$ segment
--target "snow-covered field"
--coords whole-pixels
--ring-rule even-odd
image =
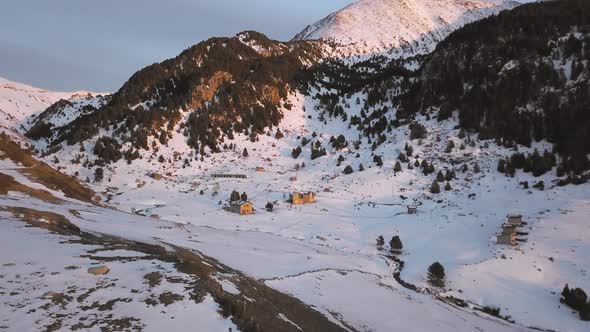
[[[590,207],[589,185],[558,187],[551,183],[556,176],[549,173],[539,178],[519,172],[511,179],[496,171],[498,158],[513,153],[489,141],[458,148],[465,139],[459,139],[455,121],[420,120],[429,130],[429,139],[410,141],[408,127],[399,127],[375,153],[385,156],[383,168],[373,164],[371,147],[365,143],[357,150],[332,151],[329,147],[329,137],[344,134],[349,142],[358,138],[358,132],[339,120],[332,120],[326,125],[318,119],[315,101],[296,93],[291,97],[292,111],[287,111],[280,127],[286,138],[278,140],[271,136],[263,136],[254,144],[245,137],[236,137],[237,148],[197,161],[181,135],[176,135],[154,155],[146,153],[129,167],[123,160],[107,168],[104,183],[92,185],[109,196],[108,204],[118,209],[174,222],[175,227],[156,231],[146,225],[145,218],[124,215],[131,222],[117,225],[116,233],[131,237],[156,237],[160,240],[195,249],[255,278],[265,280],[269,286],[296,296],[342,324],[361,330],[387,330],[402,324],[409,327],[438,329],[443,326],[461,330],[482,329],[492,331],[530,327],[571,331],[585,330],[588,325],[559,303],[559,293],[566,283],[588,289],[589,241],[583,235],[589,226],[585,224]],[[511,325],[480,313],[483,319],[443,304],[431,295],[420,295],[402,287],[392,278],[396,265],[375,247],[375,239],[382,234],[388,241],[394,234],[401,237],[404,247],[400,258],[406,262],[400,278],[419,287],[429,287],[425,277],[428,266],[435,261],[441,262],[447,271],[446,293],[478,305],[501,308],[501,316],[510,316],[517,324]],[[418,166],[410,171],[404,162],[402,172],[394,173],[395,158],[407,143],[411,144],[419,161],[423,156],[438,169],[454,169],[458,177],[451,182],[452,190],[433,195],[428,190],[436,174],[424,176]],[[527,242],[514,247],[496,245],[495,237],[509,213],[522,213],[526,222]],[[247,193],[257,212],[253,215],[241,216],[222,210],[232,190]],[[297,160],[291,158],[291,150],[298,146],[302,136],[322,140],[328,149],[328,156],[311,161],[308,146]],[[318,203],[294,207],[286,201],[290,192],[310,190],[318,193]],[[433,312],[417,324],[415,315],[403,314],[395,319],[382,319],[398,308],[411,311],[414,306]],[[66,172],[80,172],[80,179],[93,178],[93,172],[78,165],[67,165]],[[247,175],[248,179],[212,179],[211,173],[238,173]],[[528,181],[531,185],[540,180],[546,183],[546,190],[523,189],[519,182]],[[89,226],[105,233],[115,232],[106,220]],[[77,145],[57,153],[58,159],[65,160],[78,151]],[[351,288],[362,294],[373,294],[364,301],[355,301],[355,294],[341,291]],[[158,154],[174,161],[174,152],[183,156],[172,163],[158,163]],[[443,153],[448,140],[454,140],[456,147],[451,154]],[[532,148],[520,147],[520,151],[542,150],[549,145],[538,143]],[[418,215],[407,215],[409,204],[418,204]],[[351,165],[356,171],[350,175],[341,174],[345,165]],[[276,203],[273,213],[263,209],[268,201]],[[184,157],[191,158],[191,167],[182,168]],[[351,116],[361,111],[354,105],[347,111]],[[346,157],[341,166],[335,166],[340,154]],[[153,172],[162,175],[159,181],[150,176]],[[298,171],[294,169],[296,163],[307,165]],[[247,148],[249,157],[242,157],[242,148]],[[469,166],[465,174],[460,170],[464,163]],[[90,152],[93,142],[88,142],[85,150]],[[367,170],[358,173],[361,162]],[[475,162],[482,172],[474,173]],[[88,219],[95,214],[82,213]],[[451,159],[461,161],[453,165]]]
[[[0,240],[3,248],[0,252],[0,304],[3,308],[0,313],[0,327],[6,331],[62,330],[102,331],[107,330],[128,330],[161,331],[173,326],[178,330],[188,330],[194,327],[197,318],[199,327],[206,331],[226,331],[230,328],[237,329],[229,319],[225,319],[218,313],[219,307],[208,294],[196,301],[189,285],[195,282],[194,277],[177,272],[173,264],[153,259],[141,253],[123,250],[110,250],[101,246],[76,243],[76,239],[51,233],[45,230],[25,227],[23,223],[15,220],[13,213],[2,211],[0,215]],[[104,260],[111,270],[107,275],[97,276],[87,273],[88,268],[100,265]],[[149,276],[159,276],[150,282]]]
[[[478,138],[473,133],[461,138],[456,117],[438,123],[434,113],[414,119],[428,130],[428,137],[411,140],[408,124],[384,132],[386,141],[378,147],[348,121],[329,117],[313,95],[329,92],[317,84],[307,95],[294,91],[286,102],[279,128],[284,137],[275,139],[276,127],[254,142],[242,133],[224,142],[235,146],[203,158],[188,144],[180,126],[190,114],[186,111],[165,145],[149,136],[150,151],[140,150],[141,157],[129,164],[124,159],[104,167],[104,180],[96,183],[93,147],[100,136],[112,136],[115,125],[79,145],[58,147],[56,152],[39,159],[81,180],[102,196],[101,206],[77,201],[26,176],[22,165],[0,155],[0,173],[29,188],[0,195],[0,330],[17,331],[48,329],[99,330],[106,326],[120,329],[225,331],[238,329],[235,316],[223,318],[222,295],[236,301],[248,317],[247,305],[271,314],[267,320],[296,331],[310,325],[300,306],[317,311],[330,326],[351,331],[581,331],[590,331],[590,325],[558,300],[564,284],[590,290],[590,223],[590,184],[557,186],[555,169],[537,178],[518,170],[512,179],[497,171],[498,160],[512,155],[515,151]],[[461,25],[515,5],[507,2],[449,0],[441,1],[399,1],[380,17],[381,9],[392,1],[361,1],[307,29],[298,39],[333,39],[344,45],[346,55],[369,55],[411,45],[395,57],[428,52],[449,33]],[[0,79],[0,131],[7,131],[15,141],[45,151],[48,141],[30,141],[22,135],[33,117],[61,98],[70,102],[44,118],[56,127],[65,126],[92,107],[98,107],[108,100],[93,94],[53,93]],[[27,224],[27,211],[58,214],[80,228],[87,237],[59,234]],[[395,115],[390,98],[364,110],[366,91],[338,97],[348,118],[389,108],[385,115],[388,125]],[[497,245],[496,238],[509,214],[521,214],[525,222],[516,246]],[[138,246],[155,246],[180,255],[171,260],[128,245],[108,245],[87,239],[90,235],[127,241]],[[256,213],[242,216],[224,210],[233,190],[246,194]],[[438,261],[446,270],[445,288],[436,288],[427,281],[427,268]],[[316,204],[293,205],[286,201],[292,192],[317,192]],[[181,270],[183,249],[202,259],[198,272]],[[397,234],[404,245],[397,257],[404,262],[403,269],[390,255],[388,241]],[[441,194],[429,192],[438,171],[455,171],[453,180],[440,182]],[[393,170],[407,144],[414,151],[399,173]],[[532,147],[517,146],[519,152],[552,150],[548,142],[535,142]],[[330,143],[330,138],[342,135],[351,144],[338,151]],[[90,275],[87,268],[107,264],[111,271],[103,276]],[[311,146],[320,142],[328,155],[311,160]],[[39,188],[58,199],[59,203],[30,197]],[[418,165],[423,161],[433,164],[435,172],[426,176]],[[499,308],[501,319],[481,312],[481,308]],[[52,221],[33,214],[38,227],[48,226]],[[214,178],[211,174],[243,174],[246,178]],[[375,246],[378,236],[385,237],[385,249]],[[302,154],[294,159],[291,151],[301,145]],[[418,214],[408,214],[408,205],[417,205]],[[287,298],[266,298],[270,290]],[[532,188],[539,181],[544,181],[544,191]],[[374,156],[383,156],[382,167],[375,164]],[[352,166],[353,174],[344,175],[345,166]],[[449,141],[455,144],[451,152],[445,151]],[[274,204],[272,212],[264,209],[268,202]],[[166,122],[156,131],[168,131]]]

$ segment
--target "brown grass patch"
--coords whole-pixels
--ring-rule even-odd
[[[41,164],[20,170],[21,172],[32,180],[40,183],[53,190],[62,191],[67,197],[90,203],[96,204],[96,200],[94,198],[96,195],[91,189],[80,184],[77,179],[59,172],[45,164]]]
[[[80,234],[80,228],[72,223],[69,219],[62,215],[50,212],[21,207],[0,207],[0,210],[8,211],[13,213],[14,217],[27,223],[33,226],[54,231],[61,234]]]
[[[11,191],[24,193],[32,197],[42,200],[46,202],[58,204],[64,201],[58,198],[57,198],[47,191],[39,189],[35,189],[27,186],[15,181],[13,177],[0,172],[0,194],[5,195]]]
[[[22,149],[19,144],[11,140],[9,136],[4,133],[0,133],[0,159],[4,159],[8,158],[14,161],[22,164],[24,168],[18,170],[23,174],[33,181],[40,183],[53,190],[62,191],[67,197],[91,203],[96,204],[95,198],[96,194],[89,188],[83,185],[75,178],[64,174],[52,168],[48,165],[35,159],[32,155],[30,151]]]

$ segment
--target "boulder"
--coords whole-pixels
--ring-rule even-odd
[[[42,297],[43,299],[54,300],[58,300],[64,297],[63,296],[63,295],[64,294],[53,291],[49,291],[45,293],[44,293]]]
[[[157,173],[153,173],[149,174],[149,177],[157,181],[159,181],[163,179],[163,176]]]
[[[100,266],[96,267],[92,267],[88,269],[88,273],[95,275],[103,275],[107,274],[110,270],[110,268],[106,266]]]

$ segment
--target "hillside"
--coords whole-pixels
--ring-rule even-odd
[[[416,331],[587,331],[587,299],[572,307],[559,295],[565,286],[589,290],[590,248],[588,216],[590,212],[588,138],[588,3],[571,0],[528,4],[464,26],[443,25],[449,29],[443,35],[428,28],[437,11],[450,19],[471,6],[483,6],[482,13],[492,14],[492,1],[395,1],[395,5],[427,6],[417,12],[430,15],[425,18],[404,12],[416,31],[429,30],[422,49],[407,49],[397,57],[357,57],[354,61],[334,55],[339,46],[332,40],[277,42],[255,32],[243,32],[232,38],[213,38],[187,49],[175,58],[141,69],[112,95],[62,100],[25,121],[26,135],[36,156],[56,169],[84,182],[102,197],[107,208],[74,204],[71,197],[60,194],[66,205],[42,199],[42,193],[18,185],[50,191],[19,176],[19,161],[3,161],[4,171],[15,180],[0,196],[1,218],[28,223],[42,210],[68,218],[82,231],[115,237],[115,244],[129,250],[115,259],[116,279],[127,265],[135,279],[146,268],[136,256],[139,250],[163,265],[168,277],[162,290],[142,287],[148,309],[162,292],[187,295],[176,302],[185,308],[207,302],[206,318],[221,308],[224,315],[215,328],[235,327],[243,331],[279,330]],[[502,244],[508,215],[522,215],[523,222],[510,236],[511,245]],[[238,215],[230,202],[237,190],[240,200],[252,203],[253,214]],[[299,205],[288,198],[295,193],[315,192],[316,203]],[[198,281],[171,288],[177,272],[196,274]],[[141,305],[142,295],[126,295],[129,306]],[[354,38],[371,39],[375,30],[364,29]],[[190,269],[185,267],[184,249],[192,253]],[[196,295],[179,288],[197,284]],[[367,10],[367,22],[382,16]],[[360,1],[344,10],[365,4],[392,3]],[[137,315],[138,320],[149,322],[150,315]],[[171,317],[164,308],[158,317]],[[122,238],[133,240],[131,250]],[[179,271],[162,262],[173,262]]]
[[[553,150],[562,156],[559,167],[562,174],[572,171],[578,174],[590,167],[587,156],[590,152],[590,116],[587,111],[590,106],[590,19],[590,4],[585,1],[572,0],[551,2],[540,5],[534,4],[524,5],[512,11],[474,23],[454,33],[437,47],[422,67],[419,79],[410,89],[398,111],[398,117],[406,117],[419,112],[423,114],[434,111],[440,120],[457,116],[461,127],[479,133],[479,138],[501,138],[506,145],[511,146],[515,143],[527,146],[545,139],[553,144]]]
[[[214,38],[187,49],[177,57],[145,68],[135,74],[108,101],[81,113],[79,117],[71,121],[48,121],[44,115],[32,121],[32,129],[26,134],[31,138],[48,140],[50,149],[65,141],[70,145],[83,142],[97,135],[106,133],[124,143],[132,143],[126,153],[127,158],[135,159],[139,149],[149,150],[148,137],[156,135],[161,143],[165,144],[172,136],[173,129],[178,128],[188,140],[189,144],[203,155],[209,151],[218,152],[224,137],[243,132],[255,139],[257,135],[264,133],[264,128],[276,126],[282,117],[279,108],[289,92],[295,88],[296,76],[302,68],[321,57],[321,49],[314,43],[283,43],[272,41],[255,32],[245,32],[233,38]]]
[[[422,0],[360,0],[346,7],[307,27],[295,36],[292,40],[322,40],[332,42],[340,46],[335,54],[342,56],[354,56],[376,54],[383,54],[393,58],[430,53],[438,42],[442,41],[448,34],[466,24],[517,6],[518,2],[504,1],[472,0],[440,0],[436,1]]]
[[[0,127],[5,130],[8,130],[15,134],[17,133],[16,128],[24,123],[27,118],[36,113],[44,110],[62,98],[69,98],[73,93],[51,92],[20,83],[10,81],[0,77]]]

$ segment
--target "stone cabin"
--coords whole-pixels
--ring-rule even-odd
[[[517,227],[522,225],[522,215],[521,215],[512,214],[507,216],[507,221],[509,225],[517,226]]]
[[[516,226],[508,224],[506,224],[502,226],[502,232],[501,234],[497,236],[497,244],[510,245],[515,246],[516,244],[516,235],[517,231]]]
[[[254,211],[253,205],[252,203],[248,201],[243,201],[245,202],[238,202],[230,203],[230,206],[226,209],[229,211],[237,214],[244,215],[249,215],[253,213]]]
[[[295,192],[291,194],[290,195],[289,199],[292,204],[312,204],[316,202],[316,195],[314,192],[310,192],[304,193]]]
[[[409,215],[413,215],[417,214],[417,206],[413,205],[410,205],[406,208],[408,208],[408,213]]]

